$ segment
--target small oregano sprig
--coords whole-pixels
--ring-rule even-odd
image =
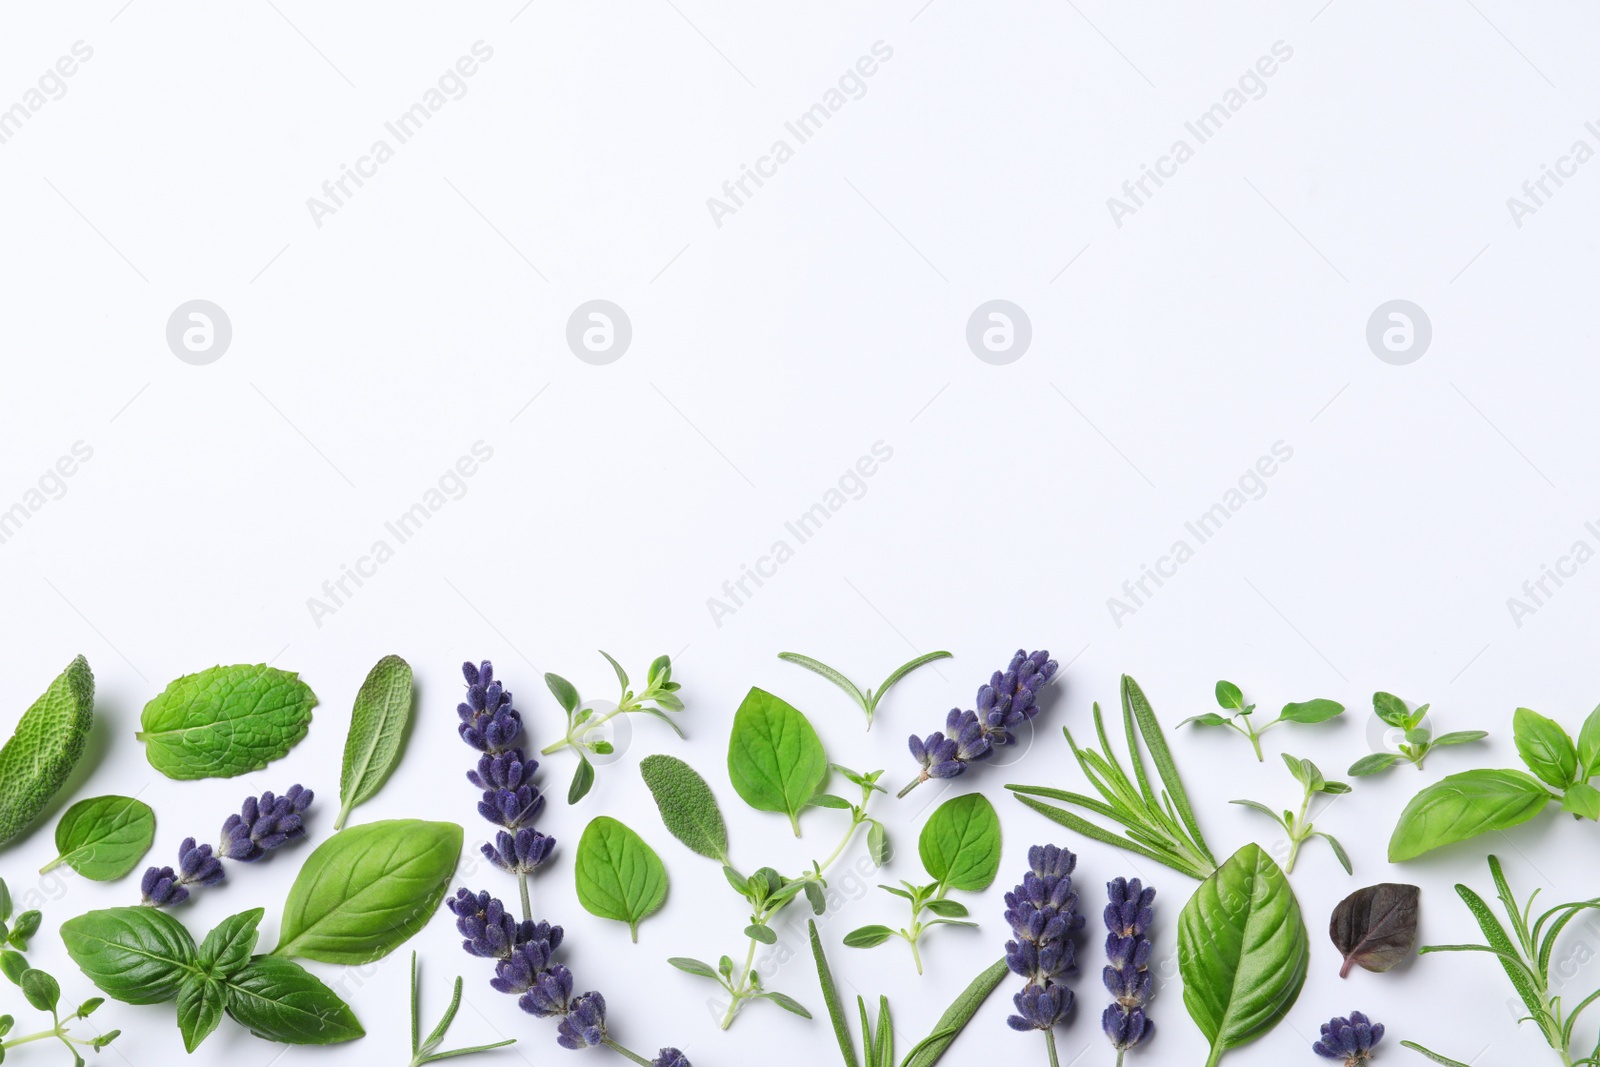
[[[1383,723],[1404,733],[1404,740],[1398,744],[1399,753],[1373,753],[1358,760],[1346,772],[1352,776],[1370,776],[1380,773],[1398,762],[1408,761],[1421,771],[1426,757],[1432,749],[1474,742],[1488,737],[1487,731],[1473,730],[1452,732],[1434,738],[1428,728],[1423,725],[1430,707],[1427,703],[1408,711],[1404,701],[1389,693],[1378,691],[1373,694],[1374,715]]]
[[[29,939],[38,931],[42,917],[39,911],[30,909],[12,917],[13,903],[5,882],[0,878],[0,946],[0,969],[11,982],[20,988],[29,1004],[38,1010],[51,1013],[52,1027],[6,1040],[16,1022],[11,1014],[0,1015],[0,1061],[4,1061],[6,1050],[23,1044],[54,1038],[62,1042],[74,1058],[74,1067],[82,1067],[85,1061],[78,1050],[79,1045],[98,1051],[113,1041],[121,1032],[114,1030],[90,1039],[73,1037],[68,1030],[69,1024],[88,1016],[104,1003],[104,998],[96,997],[83,1002],[73,1013],[64,1018],[59,1015],[60,988],[56,980],[46,972],[30,967],[22,953],[27,950]]]
[[[411,987],[410,1008],[412,1057],[408,1067],[418,1067],[434,1061],[481,1052],[514,1044],[516,1039],[510,1038],[488,1044],[439,1052],[438,1047],[442,1042],[459,1009],[463,991],[463,978],[459,976],[455,979],[451,1002],[438,1024],[425,1039],[421,1037],[419,1019],[419,992],[417,954],[413,949],[411,957],[410,983]]]
[[[1273,726],[1283,722],[1314,724],[1330,720],[1344,713],[1344,705],[1331,700],[1320,698],[1304,702],[1284,704],[1278,717],[1257,728],[1251,717],[1256,708],[1255,704],[1245,705],[1241,689],[1231,681],[1219,680],[1215,686],[1215,696],[1219,707],[1234,714],[1226,715],[1210,712],[1194,716],[1179,722],[1178,727],[1193,723],[1199,726],[1227,726],[1248,738],[1259,761],[1265,761],[1260,744],[1260,736]]]
[[[591,732],[620,715],[639,713],[652,715],[666,722],[682,739],[684,731],[667,712],[683,712],[684,704],[677,694],[681,686],[672,680],[670,658],[663,654],[650,664],[644,689],[636,693],[631,689],[628,675],[615,658],[601,649],[600,654],[610,663],[620,684],[620,695],[616,709],[596,714],[596,708],[584,706],[575,687],[565,679],[552,673],[545,673],[545,682],[566,713],[565,736],[540,750],[540,755],[549,755],[569,746],[576,751],[580,761],[569,788],[568,802],[573,805],[591,790],[595,774],[589,755],[608,755],[614,751],[613,743],[601,737],[588,739]]]
[[[716,966],[691,957],[672,957],[667,961],[679,970],[716,982],[728,997],[728,1007],[720,1026],[727,1030],[746,1000],[766,999],[802,1017],[811,1018],[809,1010],[784,993],[764,989],[756,961],[758,947],[777,943],[773,922],[784,907],[803,893],[816,915],[826,912],[826,873],[841,856],[862,825],[869,825],[868,848],[873,863],[881,867],[888,861],[889,843],[882,823],[867,813],[872,795],[885,791],[877,783],[883,771],[862,774],[833,764],[833,769],[862,790],[859,805],[830,794],[818,793],[807,806],[848,809],[852,820],[838,845],[824,861],[813,861],[811,869],[792,879],[767,866],[747,876],[730,864],[726,827],[714,794],[703,778],[681,759],[659,754],[642,759],[639,769],[660,811],[664,825],[682,843],[696,853],[721,863],[727,882],[750,908],[745,934],[749,940],[743,964],[737,967],[731,955],[723,955]]]
[[[830,680],[848,695],[866,715],[868,731],[872,726],[877,706],[885,694],[901,679],[923,665],[953,656],[949,651],[937,651],[921,655],[895,669],[875,692],[870,688],[863,691],[839,671],[810,657],[791,652],[778,653],[778,658],[801,666]]]
[[[1235,800],[1231,802],[1257,810],[1269,816],[1283,828],[1289,837],[1290,849],[1284,869],[1285,874],[1292,873],[1299,849],[1304,841],[1313,836],[1321,837],[1327,841],[1348,874],[1354,873],[1347,852],[1331,834],[1316,830],[1307,817],[1312,798],[1318,794],[1338,795],[1352,792],[1348,783],[1326,780],[1318,768],[1310,761],[1285,753],[1281,756],[1291,773],[1304,789],[1303,797],[1298,814],[1286,809],[1281,815],[1265,805],[1249,800]]]
[[[945,896],[952,889],[981,893],[997,876],[1001,853],[1001,827],[993,805],[980,794],[969,794],[949,799],[937,809],[925,825],[919,839],[919,853],[925,869],[934,882],[920,885],[902,880],[903,889],[881,884],[880,889],[910,902],[912,914],[910,926],[896,930],[884,925],[867,925],[845,935],[844,945],[869,949],[898,936],[908,943],[919,975],[924,972],[919,945],[921,936],[932,926],[943,925],[975,927],[979,924],[966,920],[969,913],[966,906]],[[924,919],[924,910],[933,917]]]
[[[1015,730],[1038,715],[1038,696],[1059,669],[1046,650],[1027,653],[1019,648],[1004,672],[998,671],[976,692],[976,710],[953,709],[947,714],[945,730],[922,737],[911,735],[908,744],[911,755],[921,768],[920,773],[897,794],[900,799],[929,778],[954,778],[965,772],[968,764],[989,759],[997,748],[1016,742]]]
[[[260,861],[269,852],[305,837],[303,817],[314,798],[314,792],[296,784],[280,796],[268,790],[259,797],[246,797],[239,813],[230,814],[224,823],[218,845],[198,844],[194,838],[187,838],[180,844],[178,867],[148,867],[141,880],[142,905],[170,908],[187,900],[195,888],[218,884],[227,876],[221,859],[250,863]]]

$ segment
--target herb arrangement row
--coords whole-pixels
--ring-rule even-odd
[[[66,918],[56,933],[81,975],[101,992],[63,1016],[61,980],[30,965],[26,954],[44,926],[39,910],[17,911],[0,881],[0,969],[44,1027],[13,1038],[14,1015],[0,1015],[0,1052],[46,1040],[68,1049],[77,1067],[119,1034],[73,1032],[109,998],[130,1005],[171,1004],[184,1048],[192,1053],[228,1018],[265,1041],[335,1045],[367,1033],[349,1004],[298,961],[356,967],[390,955],[446,909],[488,985],[552,1027],[563,1049],[605,1048],[643,1067],[690,1067],[687,1055],[668,1045],[650,1059],[615,1040],[602,992],[584,989],[560,957],[567,929],[533,912],[530,886],[564,858],[554,838],[536,826],[547,805],[527,723],[489,661],[465,664],[456,733],[474,754],[465,775],[494,834],[481,853],[517,895],[454,884],[464,827],[415,817],[356,822],[403,757],[415,710],[414,673],[404,658],[384,656],[353,696],[331,836],[310,841],[315,792],[299,783],[245,798],[211,841],[183,838],[174,865],[139,868],[154,842],[158,813],[136,797],[98,794],[73,801],[55,823],[53,861],[93,881],[129,882],[127,904]],[[1122,677],[1120,755],[1099,704],[1092,706],[1093,747],[1062,730],[1084,787],[1004,785],[1015,800],[1068,833],[1128,851],[1199,883],[1176,910],[1176,950],[1185,1010],[1208,1047],[1206,1067],[1272,1030],[1296,1004],[1313,961],[1313,941],[1289,879],[1303,844],[1319,837],[1348,876],[1354,865],[1338,840],[1310,820],[1315,799],[1353,792],[1307,758],[1281,754],[1299,792],[1290,807],[1234,800],[1273,821],[1290,844],[1284,864],[1249,840],[1219,860],[1208,842],[1157,713],[1135,680]],[[717,787],[685,760],[662,751],[637,764],[667,836],[722,869],[745,940],[736,950],[664,961],[714,986],[723,1030],[758,1000],[812,1020],[809,992],[767,988],[761,965],[785,912],[800,899],[819,918],[839,903],[828,876],[857,840],[877,868],[891,860],[883,769],[858,772],[831,757],[805,713],[775,693],[752,687],[734,713],[727,740],[726,784],[742,802],[799,835],[817,823],[834,835],[806,867],[789,873],[751,862],[731,844]],[[857,998],[855,1035],[815,918],[807,921],[821,1004],[847,1067],[933,1067],[1009,975],[1014,979],[1009,1027],[1042,1035],[1043,1057],[1058,1067],[1057,1030],[1074,1022],[1086,918],[1071,837],[1031,844],[991,957],[926,1036],[897,1058],[889,1000]],[[1511,719],[1516,749],[1527,769],[1465,769],[1425,784],[1400,814],[1388,847],[1395,864],[1532,820],[1553,803],[1577,818],[1600,820],[1600,708],[1571,736],[1557,721],[1520,708]],[[318,697],[294,672],[249,664],[213,667],[175,680],[145,705],[137,736],[153,769],[177,781],[240,776],[281,760],[307,735]],[[922,823],[916,846],[924,877],[881,886],[905,917],[856,927],[839,940],[849,950],[898,944],[921,975],[923,942],[942,926],[984,928],[961,895],[985,892],[1007,863],[999,813],[981,790],[945,798]],[[1507,924],[1465,884],[1456,889],[1483,931],[1485,945],[1424,945],[1420,953],[1475,951],[1493,954],[1560,1064],[1600,1064],[1600,1046],[1578,1058],[1574,1026],[1600,992],[1568,1004],[1552,992],[1551,961],[1566,926],[1600,899],[1561,904],[1538,915],[1514,897],[1497,858],[1487,858]],[[29,834],[74,772],[94,723],[94,674],[79,656],[25,713],[0,753],[0,849]],[[988,761],[1053,704],[1058,664],[1044,651],[1020,650],[936,731],[907,739],[914,771],[897,798],[934,779],[951,780]],[[569,857],[578,902],[593,918],[626,924],[632,941],[667,901],[676,848],[651,845],[659,830],[600,813],[588,821]],[[1124,875],[1105,882],[1101,1027],[1116,1065],[1156,1036],[1151,1000],[1157,889]],[[637,687],[617,659],[602,652],[619,685],[616,704],[586,701],[564,676],[543,677],[560,717],[539,756],[576,755],[566,803],[584,801],[613,746],[602,727],[620,715],[650,715],[681,737],[685,701],[666,655],[652,661]],[[1382,882],[1351,891],[1328,919],[1340,971],[1386,972],[1415,953],[1421,892],[1405,882]],[[270,951],[257,951],[266,905],[239,911],[199,936],[183,920],[189,900],[265,861],[299,863]],[[1427,709],[1379,691],[1372,714],[1403,740],[1349,767],[1356,781],[1486,738],[1484,730],[1432,734]],[[1310,727],[1343,716],[1346,707],[1327,697],[1289,703],[1264,723],[1238,684],[1215,683],[1216,710],[1185,718],[1178,727],[1234,729],[1263,761],[1262,734],[1282,724]],[[1324,1024],[1311,1052],[1353,1067],[1372,1058],[1386,1027],[1355,1010]],[[438,1025],[424,1037],[418,1017],[418,959],[411,953],[411,1066],[512,1045],[517,1039],[442,1051],[464,991],[462,976]],[[870,731],[887,693],[908,674],[951,653],[919,655],[867,690],[819,660],[786,651],[779,658],[829,679],[864,713]],[[1439,1064],[1457,1063],[1409,1038],[1398,1043]]]

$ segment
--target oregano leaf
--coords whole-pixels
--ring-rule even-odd
[[[577,894],[580,904],[593,915],[628,923],[632,940],[636,942],[639,922],[660,908],[666,896],[668,883],[665,869],[659,857],[639,835],[618,820],[603,816],[591,821],[582,833],[574,863]]]
[[[754,686],[736,711],[730,738],[728,760],[729,774],[736,792],[755,810],[787,814],[796,837],[800,835],[798,815],[816,793],[826,777],[829,765],[821,742],[807,718],[787,702]]]

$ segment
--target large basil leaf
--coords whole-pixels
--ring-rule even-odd
[[[268,763],[285,755],[307,733],[316,697],[297,674],[262,665],[216,666],[175,680],[144,707],[138,739],[145,741],[147,758],[154,768],[173,779],[229,777],[264,768]]]
[[[703,778],[682,760],[666,755],[651,755],[640,761],[640,772],[657,805],[664,824],[678,840],[698,854],[727,864],[728,841],[726,828],[716,798]]]
[[[753,809],[787,814],[795,833],[799,836],[798,813],[813,798],[828,773],[827,759],[820,739],[805,716],[782,699],[753,686],[737,710],[730,738],[728,767],[734,789]]]
[[[1310,942],[1293,891],[1278,865],[1255,844],[1246,844],[1202,883],[1180,914],[1178,932],[1179,962],[1186,1008],[1212,1047],[1206,1067],[1213,1067],[1225,1051],[1251,1041],[1274,1027],[1295,1003],[1306,976]]]
[[[383,957],[423,928],[437,909],[458,862],[464,835],[460,825],[416,820],[388,820],[352,827],[324,841],[305,862],[286,900],[279,943],[272,956],[292,956],[339,964],[361,964]]]
[[[227,1013],[258,1036],[286,1044],[333,1044],[362,1037],[366,1033],[349,1007],[333,991],[295,962],[271,956],[258,956],[226,981]]]
[[[352,808],[375,795],[399,760],[401,742],[412,713],[413,699],[413,673],[408,663],[400,656],[390,655],[382,658],[370,671],[356,697],[344,753],[340,790],[341,806],[334,828],[341,830]]]
[[[174,999],[185,977],[195,973],[196,946],[186,928],[168,913],[151,907],[122,907],[90,912],[69,920],[61,926],[61,938],[72,960],[100,990],[112,998],[131,1004],[159,1003]]]
[[[1514,713],[1513,722],[1515,745],[1524,762],[1537,777],[1557,789],[1563,789],[1574,782],[1579,765],[1577,749],[1566,731],[1555,721],[1526,708],[1520,708]]]
[[[1553,798],[1542,782],[1523,771],[1483,769],[1453,774],[1423,789],[1405,806],[1387,849],[1389,862],[1408,860],[1432,850],[1494,830],[1503,830],[1533,819]]]
[[[1001,851],[1001,830],[998,817],[991,802],[981,794],[973,793],[953,798],[939,806],[924,827],[919,839],[919,853],[924,866],[930,876],[949,888],[977,892],[986,889],[993,881],[998,871]]]
[[[667,893],[667,874],[659,857],[637,833],[616,819],[602,816],[591,821],[582,834],[574,863],[577,894],[580,904],[593,915],[628,923],[633,941],[637,942],[638,923],[661,906]]]
[[[40,870],[43,874],[63,863],[90,880],[108,881],[120,878],[131,872],[152,844],[155,828],[154,814],[150,807],[135,798],[109,795],[82,800],[69,807],[56,826],[55,839],[58,857]]]

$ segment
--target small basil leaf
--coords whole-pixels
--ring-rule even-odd
[[[1306,702],[1285,704],[1280,714],[1280,719],[1284,721],[1311,724],[1325,722],[1342,714],[1345,710],[1343,705],[1333,700],[1319,698]]]
[[[1347,794],[1352,792],[1352,787],[1347,783],[1335,781],[1323,782],[1320,791],[1325,794],[1338,795]]]
[[[19,952],[8,949],[0,951],[0,972],[15,985],[20,985],[22,976],[29,968],[26,958]]]
[[[628,923],[632,940],[637,942],[638,922],[660,908],[666,896],[668,883],[666,871],[659,857],[637,833],[617,820],[603,816],[592,820],[585,829],[579,843],[574,864],[577,894],[580,904],[593,915]]]
[[[138,906],[93,911],[66,921],[60,929],[61,939],[74,962],[104,994],[123,1002],[133,1004],[161,1003],[174,998],[184,977],[194,971],[195,943],[184,926],[167,912],[154,908]]]
[[[198,947],[196,954],[196,966],[207,973],[221,977],[226,977],[236,972],[249,961],[258,938],[258,926],[264,915],[264,909],[258,908],[226,918],[209,932]]]
[[[23,973],[19,984],[24,996],[32,1006],[41,1011],[54,1012],[60,997],[60,988],[56,980],[46,972],[36,969],[29,969]]]
[[[1562,804],[1563,810],[1572,814],[1592,820],[1600,820],[1600,791],[1586,782],[1579,782],[1569,786],[1564,791]]]
[[[894,931],[889,927],[881,925],[868,925],[847,933],[843,939],[843,943],[848,947],[865,948],[875,947],[882,944],[894,935]]]
[[[629,689],[629,677],[618,661],[608,653],[603,650],[599,650],[600,654],[608,661],[613,668],[619,682],[620,688],[624,693]],[[655,679],[655,663],[647,674],[647,681],[653,683]],[[660,664],[660,659],[655,662]]]
[[[274,956],[258,956],[226,981],[227,1013],[258,1036],[286,1044],[332,1044],[360,1038],[366,1033],[348,1005],[333,991],[297,963]],[[453,868],[456,855],[449,857]]]
[[[666,827],[678,840],[697,854],[721,861],[726,867],[728,846],[727,831],[715,797],[704,779],[682,760],[667,755],[650,755],[640,762],[640,772],[654,799]]]
[[[1001,857],[1001,829],[999,819],[991,802],[981,794],[973,793],[953,798],[943,803],[930,817],[919,838],[919,855],[929,875],[950,888],[975,892],[986,890],[996,877]]]
[[[1407,958],[1414,948],[1417,936],[1420,890],[1417,886],[1400,883],[1382,883],[1358,890],[1348,896],[1336,906],[1330,919],[1329,936],[1343,958],[1339,976],[1346,977],[1355,964],[1374,972],[1386,971]]]
[[[43,874],[63,863],[90,880],[108,881],[120,878],[131,872],[151,846],[155,829],[154,813],[149,806],[136,799],[122,796],[100,796],[77,802],[65,811],[56,828],[55,839],[58,857],[41,870]]]
[[[808,902],[816,915],[824,915],[827,909],[826,897],[821,885],[814,881],[806,881],[804,885]]]
[[[205,1038],[216,1029],[223,1015],[227,999],[226,989],[222,981],[197,975],[189,975],[180,986],[177,997],[177,1020],[187,1053],[193,1053]]]
[[[25,951],[29,940],[37,933],[43,917],[39,911],[30,909],[18,915],[7,938],[12,946],[21,951]]]
[[[260,664],[215,667],[175,680],[143,708],[139,738],[145,742],[149,763],[169,778],[184,780],[234,776],[261,769],[283,756],[307,734],[316,697],[297,674]]]
[[[827,775],[828,762],[821,742],[807,718],[787,702],[759,688],[751,688],[736,713],[730,737],[728,760],[729,775],[736,791],[753,809],[787,815],[796,836],[800,836],[798,814],[813,797]]]
[[[1192,723],[1203,726],[1225,726],[1229,724],[1229,719],[1215,712],[1208,712],[1187,718],[1177,723],[1178,728]]]
[[[1518,708],[1513,719],[1515,745],[1524,762],[1535,775],[1551,786],[1561,789],[1575,780],[1578,763],[1577,751],[1571,739],[1558,723],[1527,708]]]
[[[1215,695],[1218,705],[1224,708],[1236,710],[1242,709],[1243,705],[1242,693],[1239,687],[1230,681],[1220,680],[1215,684]]]
[[[1577,746],[1583,780],[1600,773],[1600,707],[1597,707],[1585,720],[1581,728]]]
[[[1404,808],[1387,848],[1390,863],[1412,859],[1434,849],[1496,830],[1504,830],[1532,819],[1542,811],[1553,797],[1541,782],[1523,771],[1484,769],[1453,774],[1421,790]]]

